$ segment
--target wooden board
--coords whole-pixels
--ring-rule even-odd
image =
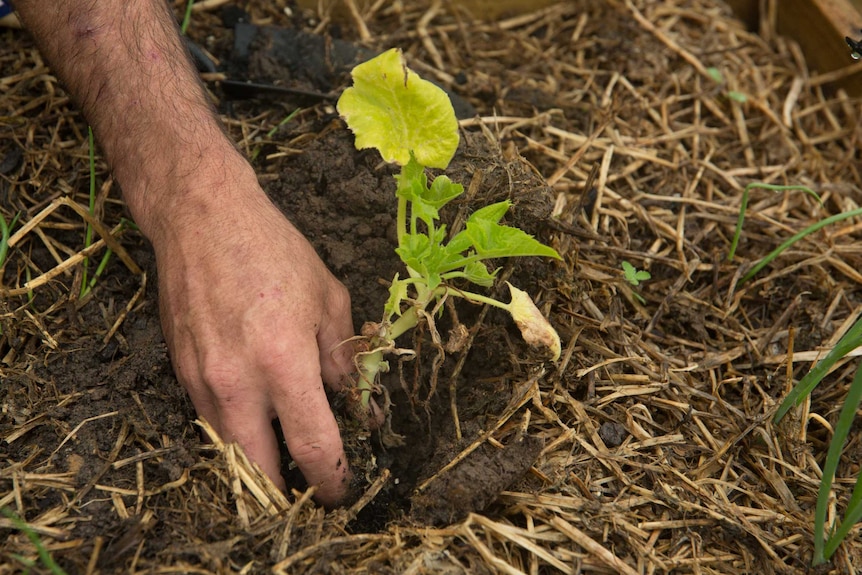
[[[810,70],[822,73],[833,72],[844,77],[828,84],[829,87],[846,89],[851,95],[862,95],[862,62],[855,62],[850,55],[851,51],[845,41],[845,35],[857,40],[862,39],[862,10],[862,0],[775,0],[777,4],[776,17],[776,27],[779,34],[789,37],[799,44],[805,56]],[[739,17],[752,29],[757,29],[759,16],[758,12],[759,0],[728,0],[731,6]],[[841,70],[848,74],[838,74]]]

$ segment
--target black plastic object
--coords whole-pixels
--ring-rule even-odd
[[[234,27],[234,44],[232,54],[225,67],[229,79],[221,83],[225,96],[231,99],[243,99],[259,97],[282,97],[294,100],[301,104],[324,100],[336,101],[342,89],[350,84],[349,73],[354,66],[375,56],[376,52],[347,41],[325,37],[290,28],[255,25],[240,21]],[[476,113],[470,102],[444,88],[449,95],[458,118],[473,117]]]

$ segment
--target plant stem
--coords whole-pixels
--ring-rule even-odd
[[[822,206],[822,202],[818,194],[806,186],[800,185],[785,185],[769,184],[761,182],[754,182],[747,184],[743,191],[736,227],[729,252],[727,257],[727,261],[733,261],[741,234],[748,202],[750,190],[756,188],[765,189],[773,191],[803,191],[816,199]]]
[[[181,24],[181,34],[185,36],[191,21],[192,11],[194,0],[188,0],[185,11],[183,20]]]
[[[367,409],[370,401],[372,391],[384,361],[384,350],[390,347],[396,338],[416,326],[418,322],[417,306],[411,306],[393,323],[383,327],[382,331],[379,335],[372,338],[370,343],[373,351],[362,355],[359,364],[359,376],[357,386],[360,391],[360,403],[363,409]]]
[[[9,519],[12,524],[13,528],[24,533],[31,542],[36,548],[37,553],[42,562],[51,573],[57,575],[65,575],[66,573],[54,560],[33,528],[16,514],[4,506],[0,511],[4,517]]]
[[[4,265],[8,249],[8,242],[10,235],[10,227],[1,213],[0,215],[0,269]]]
[[[444,292],[445,294],[464,298],[471,302],[488,304],[506,311],[510,311],[510,304],[506,304],[490,297],[463,290],[454,289],[447,286],[443,286]]]
[[[401,194],[397,194],[398,198],[397,209],[397,218],[396,222],[398,247],[403,246],[403,240],[407,232],[407,199]],[[405,179],[405,167],[402,165],[400,177],[398,179],[399,183]]]
[[[785,250],[801,239],[833,223],[862,215],[862,208],[859,208],[846,212],[839,213],[824,219],[802,230],[784,242],[755,265],[739,280],[738,285],[742,284],[749,280]]]
[[[91,126],[88,126],[89,167],[89,173],[90,177],[89,186],[89,211],[90,215],[94,215],[95,211],[96,189],[95,166],[95,158],[94,135]],[[82,282],[79,297],[83,298],[89,290],[87,275],[88,277],[89,258],[83,259]],[[92,244],[93,230],[91,224],[86,225],[84,249],[88,248]]]

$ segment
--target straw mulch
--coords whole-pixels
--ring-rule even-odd
[[[776,426],[771,418],[785,393],[849,327],[862,309],[859,219],[829,226],[793,246],[749,283],[736,285],[743,272],[793,233],[827,216],[860,207],[860,100],[828,89],[826,78],[807,70],[797,47],[764,22],[758,35],[745,30],[725,6],[712,0],[572,2],[492,23],[477,21],[451,3],[377,3],[337,24],[341,33],[381,47],[402,46],[415,70],[467,96],[481,114],[464,129],[485,125],[508,155],[520,152],[556,191],[554,241],[566,266],[535,293],[563,337],[563,360],[514,383],[518,395],[493,429],[525,428],[545,445],[528,478],[502,494],[490,509],[442,529],[400,520],[366,531],[353,520],[392,478],[378,469],[365,496],[352,507],[324,513],[305,492],[280,493],[231,445],[195,446],[197,428],[185,420],[189,407],[152,415],[149,426],[118,422],[91,460],[53,463],[91,424],[117,418],[117,411],[87,412],[87,391],[60,393],[38,375],[41,367],[75,344],[68,334],[86,334],[91,346],[109,345],[128,314],[153,303],[138,262],[147,247],[120,221],[122,209],[100,163],[103,185],[94,218],[87,215],[86,133],[83,122],[24,34],[7,32],[0,48],[0,209],[7,221],[20,211],[4,273],[0,344],[0,377],[17,385],[0,387],[0,503],[25,519],[52,555],[72,572],[470,573],[793,573],[805,571],[811,559],[813,508],[831,428],[859,362],[852,357],[841,363],[807,403]],[[804,193],[754,190],[736,259],[726,260],[744,187],[752,182],[808,185],[821,195],[822,205]],[[38,557],[32,542],[0,517],[0,573],[14,573]],[[857,474],[862,435],[854,427],[839,470],[829,520],[842,513]],[[81,259],[102,254],[106,245],[119,255],[88,299],[77,299]],[[856,573],[862,570],[862,545],[855,530],[824,572]],[[245,148],[281,118],[276,114],[231,120],[230,128]],[[620,267],[624,259],[653,277],[636,287],[626,283]],[[283,22],[280,6],[251,4],[255,19]],[[191,34],[205,39],[215,15],[198,11]],[[83,222],[94,223],[100,243],[82,252]],[[31,445],[32,432],[54,428],[56,443]],[[335,16],[321,14],[308,25],[331,30]],[[84,486],[75,481],[81,467],[93,470]]]

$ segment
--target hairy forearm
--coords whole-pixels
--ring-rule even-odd
[[[164,0],[16,0],[16,8],[57,75],[68,89],[94,130],[134,216],[147,235],[156,235],[168,216],[205,209],[208,198],[195,197],[195,191],[208,189],[217,194],[221,180],[233,178],[240,172],[247,176],[244,163],[225,136],[182,45],[175,21]]]

